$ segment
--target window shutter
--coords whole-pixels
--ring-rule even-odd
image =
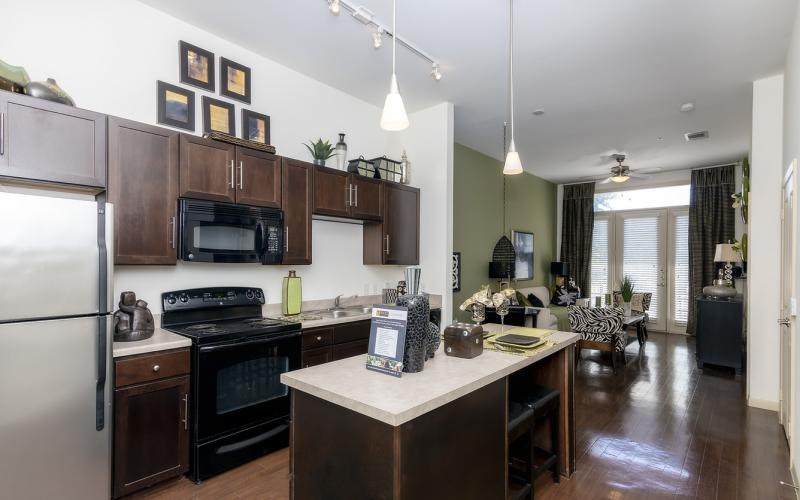
[[[675,215],[674,223],[673,240],[674,248],[674,271],[672,291],[673,291],[674,320],[677,324],[686,325],[688,318],[688,313],[689,299],[688,294],[689,284],[688,235],[689,217],[685,214]]]
[[[609,259],[609,219],[595,218],[593,229],[593,233],[590,276],[591,274],[591,290],[590,297],[600,296],[604,296],[608,291]]]
[[[661,235],[658,216],[638,216],[623,219],[623,268],[621,276],[615,278],[615,287],[620,286],[616,282],[626,275],[631,277],[634,287],[634,292],[652,292],[652,299],[648,313],[652,322],[659,318],[659,293],[661,289],[659,285],[660,275],[662,271],[660,257],[664,242],[660,241]]]

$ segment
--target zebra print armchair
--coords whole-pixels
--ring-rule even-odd
[[[580,359],[582,349],[592,349],[610,352],[612,356],[612,367],[615,374],[617,371],[617,358],[621,353],[624,360],[624,352],[627,345],[627,334],[623,325],[624,311],[620,308],[590,308],[575,306],[568,306],[568,313],[571,330],[582,335],[577,345],[578,351],[576,358]]]

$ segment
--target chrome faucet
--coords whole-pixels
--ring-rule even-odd
[[[341,300],[343,296],[344,298],[344,294],[340,294],[335,297],[334,301],[334,305],[332,309],[341,309]],[[357,298],[358,296],[359,295],[354,295],[350,297],[347,298]]]

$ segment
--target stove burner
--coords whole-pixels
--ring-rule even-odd
[[[258,318],[256,319],[246,320],[245,323],[252,327],[267,326],[279,325],[283,324],[281,321],[264,318]]]
[[[198,324],[187,326],[186,329],[187,331],[204,330],[217,330],[217,326],[214,324],[209,324]]]

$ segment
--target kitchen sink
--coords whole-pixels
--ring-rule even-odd
[[[372,309],[372,306],[350,306],[352,307],[327,309],[314,311],[310,311],[309,313],[324,317],[336,319],[363,315],[371,313]]]

